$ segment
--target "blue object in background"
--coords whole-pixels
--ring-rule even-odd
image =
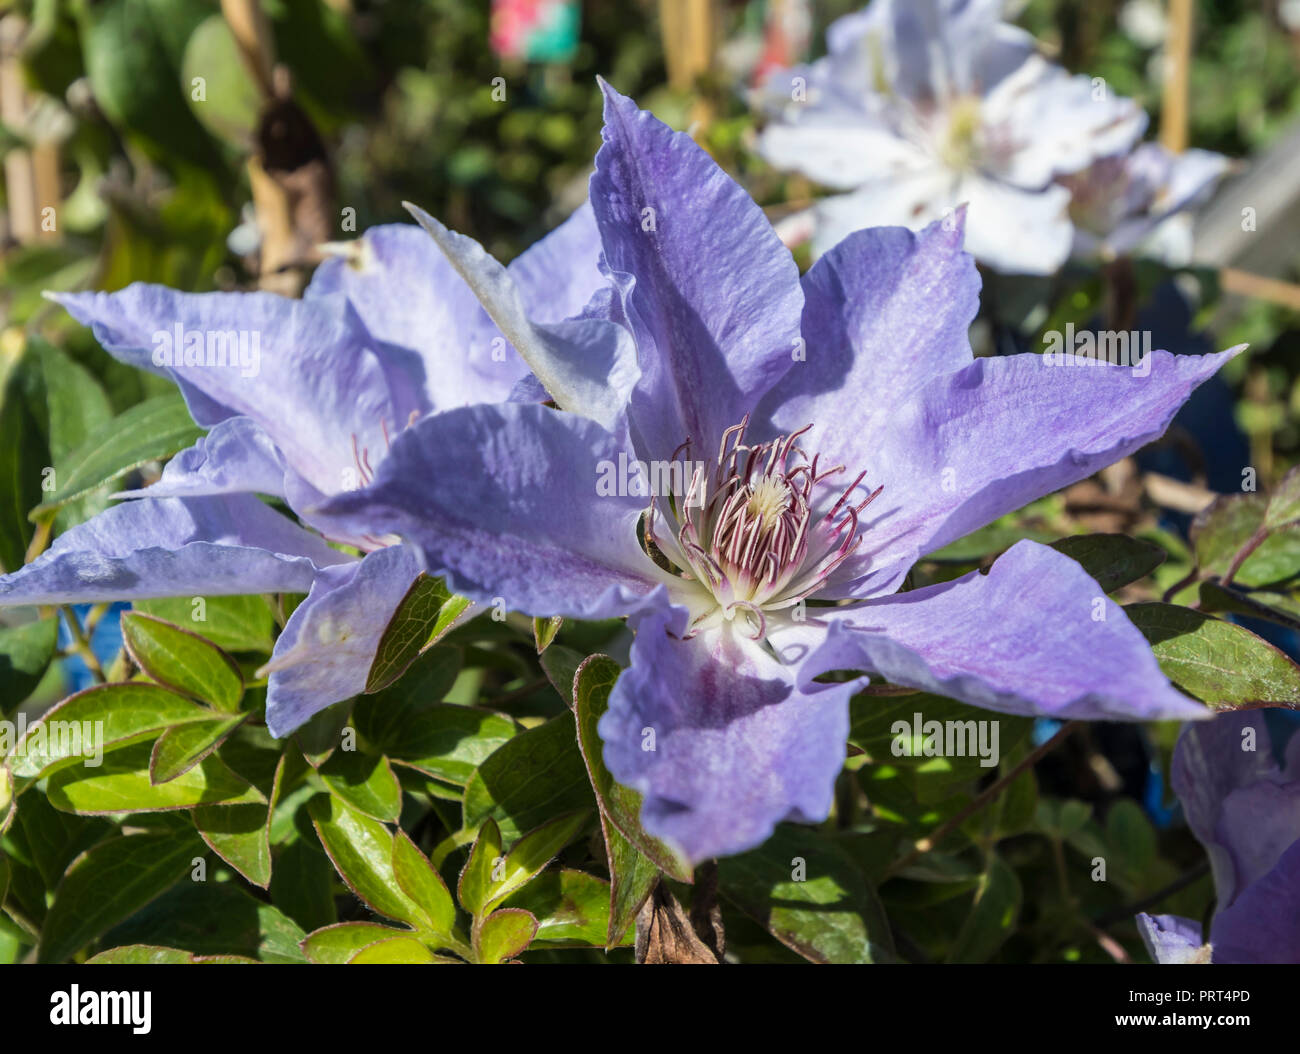
[[[112,605],[99,620],[90,641],[91,648],[102,667],[107,668],[116,657],[123,644],[120,622],[121,613],[129,608],[129,604],[119,603]],[[66,691],[70,694],[93,686],[97,681],[80,656],[71,655],[63,658],[62,669]],[[58,645],[64,649],[72,643],[73,638],[66,623],[66,614],[61,613],[58,632]],[[82,626],[92,605],[73,605],[75,614]]]

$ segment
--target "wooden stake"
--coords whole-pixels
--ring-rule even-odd
[[[1165,52],[1164,85],[1160,135],[1160,142],[1172,152],[1181,153],[1188,146],[1188,103],[1193,27],[1193,0],[1170,0],[1168,15],[1168,32]]]

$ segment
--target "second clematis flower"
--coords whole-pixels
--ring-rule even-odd
[[[159,481],[57,538],[48,552],[0,580],[0,604],[54,604],[176,596],[307,592],[277,639],[268,674],[266,720],[273,735],[286,735],[326,706],[364,692],[375,652],[391,617],[422,571],[417,553],[397,539],[355,524],[345,528],[320,510],[326,498],[366,483],[395,439],[416,420],[467,404],[538,398],[530,372],[441,253],[415,225],[384,225],[370,230],[319,267],[301,301],[267,293],[188,293],[140,283],[114,293],[79,293],[54,297],[119,360],[169,376],[180,387],[195,422],[211,431],[168,463]],[[604,389],[618,355],[631,356],[628,338],[615,325],[597,320],[569,322],[603,281],[596,267],[600,240],[587,205],[518,258],[509,270],[544,335],[580,351]],[[302,527],[257,497],[272,496],[298,516]],[[573,368],[573,384],[582,384],[582,370]]]
[[[832,249],[803,277],[756,204],[695,144],[605,85],[605,129],[589,191],[611,288],[588,309],[625,327],[635,344],[639,373],[616,422],[601,423],[553,365],[554,349],[532,337],[506,274],[478,245],[420,217],[550,392],[553,402],[469,407],[419,421],[397,439],[371,485],[328,502],[330,516],[401,535],[459,592],[538,616],[629,617],[637,636],[599,727],[607,766],[618,780],[644,793],[643,825],[696,861],[756,846],[783,820],[825,818],[845,752],[849,700],[864,679],[829,684],[816,678],[830,670],[855,670],[1007,713],[1131,720],[1208,717],[1208,709],[1173,689],[1139,631],[1078,564],[1050,548],[1024,540],[1005,553],[987,573],[898,593],[916,559],[1034,499],[1083,478],[1158,437],[1189,393],[1233,353],[1188,357],[1156,351],[1146,368],[1059,369],[1035,354],[974,360],[966,334],[978,306],[979,278],[958,225],[862,230]]]
[[[1207,940],[1198,921],[1171,915],[1137,915],[1139,929],[1154,960],[1167,964],[1212,963],[1300,963],[1300,734],[1292,734],[1283,751],[1277,753],[1262,710],[1222,714],[1214,720],[1183,729],[1175,750],[1171,780],[1193,832],[1208,852],[1218,902]]]
[[[1007,273],[1051,274],[1065,262],[1071,249],[1070,194],[1055,178],[1086,168],[1095,160],[1128,151],[1144,132],[1147,118],[1136,102],[1116,96],[1103,81],[1071,75],[1042,57],[1032,35],[1003,21],[1000,0],[874,0],[865,10],[839,18],[828,30],[828,55],[811,65],[771,74],[761,98],[772,117],[759,140],[759,152],[775,166],[796,171],[843,193],[821,199],[814,208],[813,252],[824,253],[854,229],[887,224],[917,228],[969,203],[967,247],[982,262]]]

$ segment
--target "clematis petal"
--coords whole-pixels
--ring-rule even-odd
[[[1151,915],[1140,912],[1136,917],[1139,932],[1150,955],[1159,964],[1185,964],[1196,960],[1204,954],[1201,924],[1192,920],[1172,915]]]
[[[318,569],[352,560],[249,494],[185,499],[143,499],[119,504],[60,535],[48,551],[28,565],[0,579],[0,604],[56,604],[178,596],[298,592],[309,590]]]
[[[608,286],[597,265],[602,251],[600,234],[590,202],[584,202],[568,219],[520,254],[506,268],[516,285],[527,313],[537,323],[556,323],[579,316],[594,295]]]
[[[870,183],[883,187],[913,174],[932,171],[934,165],[930,156],[886,126],[874,124],[865,113],[823,107],[805,110],[796,103],[789,108],[791,116],[787,121],[769,124],[758,139],[757,149],[764,159],[779,169],[797,171],[830,188],[848,190]],[[893,215],[890,222],[902,222],[906,213],[900,211]]]
[[[647,831],[676,845],[693,861],[742,851],[762,843],[782,820],[814,822],[824,819],[831,805],[835,778],[844,760],[852,683],[798,687],[792,670],[775,661],[757,643],[733,631],[730,623],[684,641],[668,635],[663,614],[654,614],[641,623],[632,650],[632,663],[615,684],[607,711],[599,723],[604,759],[615,779],[645,795],[641,819]]]
[[[985,576],[976,571],[961,578],[850,607],[809,609],[809,621],[827,626],[824,643],[812,645],[807,656],[775,635],[773,643],[785,661],[801,662],[807,676],[833,669],[860,669],[879,673],[893,683],[914,687],[999,712],[1068,719],[1145,720],[1210,718],[1213,711],[1177,691],[1163,674],[1147,642],[1123,611],[1077,563],[1047,546],[1022,540],[1000,557]],[[813,631],[811,625],[797,632],[805,642]]]
[[[1300,772],[1285,775],[1275,761],[1267,725],[1259,710],[1221,714],[1212,721],[1186,728],[1180,736],[1174,756],[1170,780],[1183,805],[1189,827],[1205,847],[1211,862],[1220,908],[1231,906],[1241,892],[1273,868],[1284,850],[1300,837]]]
[[[791,433],[811,423],[852,422],[851,427],[821,429],[817,449],[826,465],[843,464],[858,470],[862,450],[875,444],[863,434],[886,426],[890,414],[928,380],[959,370],[973,361],[967,331],[978,310],[980,279],[972,258],[962,250],[962,216],[958,213],[951,224],[933,223],[918,235],[898,226],[857,231],[819,259],[803,280],[805,300],[802,328],[807,344],[807,360],[796,363],[774,388],[765,402],[779,432]]]
[[[633,332],[642,373],[632,398],[630,419],[640,455],[647,460],[667,460],[688,437],[698,458],[715,455],[722,432],[739,422],[792,363],[799,346],[799,321],[802,299],[796,265],[759,208],[687,135],[675,133],[603,82],[606,127],[589,189],[609,269],[634,278],[623,303]]]
[[[165,467],[159,480],[147,488],[116,493],[114,498],[150,497],[191,497],[248,492],[284,497],[286,466],[282,455],[262,428],[250,418],[241,416],[220,421],[192,447],[177,454]]]
[[[637,542],[637,524],[648,498],[618,493],[617,477],[623,446],[592,420],[531,404],[511,403],[468,407],[425,418],[399,437],[370,487],[332,499],[322,511],[336,521],[397,534],[421,549],[431,571],[448,574],[450,588],[477,601],[501,601],[528,614],[601,618],[626,614],[666,601],[665,586],[681,582],[654,566]]]
[[[992,125],[1001,125],[1014,139],[1019,148],[1011,151],[997,176],[1025,189],[1041,189],[1057,175],[1081,171],[1096,159],[1128,151],[1142,138],[1147,122],[1146,112],[1135,101],[1115,95],[1104,82],[1099,84],[1086,75],[1073,75],[1035,54],[984,97],[983,120]]]
[[[407,207],[463,279],[473,290],[492,319],[561,408],[586,416],[610,429],[615,429],[625,413],[628,395],[638,376],[635,350],[626,329],[604,319],[592,317],[546,324],[532,320],[512,275],[475,240],[451,231],[418,207],[407,203]]]
[[[962,180],[954,196],[968,204],[967,247],[977,258],[1003,273],[1044,275],[1053,274],[1064,264],[1071,250],[1074,232],[1068,214],[1070,195],[1064,187],[1053,184],[1039,190],[1026,190],[977,175]]]
[[[358,470],[358,456],[380,457],[391,434],[426,408],[421,366],[411,353],[376,342],[343,296],[318,297],[310,301],[292,300],[266,293],[182,293],[163,287],[136,283],[116,293],[63,294],[55,298],[78,320],[91,326],[99,343],[123,362],[155,370],[154,353],[181,387],[196,421],[206,427],[237,414],[250,417],[266,431],[292,468],[326,494],[341,489]],[[247,358],[233,365],[209,364],[209,354],[230,346],[225,335],[235,335]],[[186,356],[186,346],[197,335],[194,358]]]
[[[1056,365],[1046,356],[1027,354],[976,360],[962,370],[934,379],[888,419],[886,428],[862,433],[858,456],[847,464],[867,473],[866,486],[884,488],[870,508],[860,554],[843,565],[827,596],[865,596],[893,590],[914,560],[1037,498],[1086,477],[1159,437],[1192,391],[1241,348],[1215,354],[1189,357],[1152,350],[1137,367],[1111,365],[1094,359]],[[853,426],[846,422],[819,422],[807,443],[817,450],[821,431]]]
[[[423,361],[430,405],[435,411],[480,402],[505,401],[514,385],[530,372],[452,265],[420,226],[409,224],[393,224],[370,228],[356,241],[340,247],[346,254],[329,258],[319,266],[303,298],[309,300],[343,294],[350,301],[368,330],[379,340],[413,351]]]
[[[287,735],[325,707],[363,692],[381,638],[391,617],[421,571],[419,556],[408,547],[398,545],[374,551],[358,562],[327,568],[319,573],[306,599],[296,608],[278,639],[271,660],[263,669],[269,673],[266,709],[267,726],[274,737]]]
[[[1300,838],[1281,854],[1274,867],[1242,890],[1234,902],[1217,913],[1211,925],[1212,962],[1217,963],[1300,963]]]

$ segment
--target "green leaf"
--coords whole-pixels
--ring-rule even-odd
[[[553,642],[564,622],[562,615],[548,618],[533,618],[533,625],[536,650],[539,655],[545,652]]]
[[[540,656],[540,663],[547,678],[568,707],[573,708],[575,680],[578,671],[587,658],[585,654],[564,646],[557,645],[550,648]]]
[[[1023,896],[1021,885],[1016,873],[996,854],[990,854],[988,870],[981,876],[971,911],[957,937],[949,956],[951,962],[964,963],[985,962],[996,952],[1015,929]]]
[[[477,919],[485,914],[493,881],[493,874],[503,861],[501,832],[495,821],[489,818],[481,827],[458,881],[457,897],[462,907]]]
[[[33,406],[28,389],[38,370],[33,359],[24,355],[0,391],[0,570],[12,572],[21,567],[33,536],[33,528],[27,512],[42,499],[43,470],[49,465],[49,454],[42,437],[44,423],[37,418],[38,408]],[[0,370],[5,365],[0,358]]]
[[[173,948],[154,945],[135,944],[116,947],[100,953],[87,960],[87,964],[140,965],[221,964],[259,964],[258,960],[244,956],[230,955],[197,956],[190,952]]]
[[[95,430],[113,417],[112,406],[102,386],[90,372],[60,348],[38,338],[28,337],[28,349],[40,360],[42,399],[48,424],[48,445],[52,465],[59,464]],[[63,507],[56,522],[56,531],[61,532],[99,513],[107,504],[106,496],[88,497]],[[68,220],[68,201],[62,211],[63,219]]]
[[[1293,630],[1300,630],[1300,604],[1284,594],[1263,590],[1246,592],[1233,587],[1225,587],[1215,581],[1206,581],[1199,584],[1199,610],[1204,613],[1224,612],[1249,616],[1275,622]]]
[[[53,889],[76,857],[114,832],[113,824],[101,819],[76,816],[56,810],[42,794],[31,794],[26,796],[18,816],[18,824],[24,837],[22,845],[26,858],[37,868],[46,888]]]
[[[1264,523],[1268,502],[1262,494],[1222,495],[1196,517],[1190,529],[1199,572],[1203,575],[1223,576],[1236,555]]]
[[[300,946],[306,935],[299,926],[273,906],[255,898],[234,883],[210,880],[204,881],[183,881],[143,909],[116,926],[106,935],[105,940],[114,944],[141,944],[181,946],[199,955],[232,955],[252,957],[267,963],[302,963],[307,960]]]
[[[1270,496],[1265,517],[1265,526],[1272,529],[1300,520],[1300,465],[1289,470]]]
[[[396,823],[401,810],[402,796],[400,784],[385,757],[364,754],[354,751],[339,750],[334,752],[320,767],[319,774],[331,792],[337,795],[353,808],[378,820]]]
[[[315,838],[300,837],[280,849],[275,859],[270,891],[272,902],[307,930],[314,930],[334,923],[338,919],[333,892],[335,871],[330,860]]]
[[[656,867],[679,881],[690,882],[694,873],[690,864],[669,845],[645,832],[639,820],[642,798],[640,793],[617,783],[603,764],[602,745],[597,730],[598,722],[607,709],[609,695],[622,669],[608,656],[596,655],[588,658],[579,668],[575,677],[574,697],[578,739],[583,761],[600,807],[609,860],[612,872],[615,899],[626,892],[624,910],[614,913],[619,925],[623,925],[625,910],[634,899],[633,914],[649,892],[655,876],[620,846],[616,849],[614,833],[649,859]]]
[[[506,908],[497,911],[483,920],[481,924],[475,927],[474,946],[478,961],[483,964],[499,964],[514,958],[526,949],[537,932],[538,922],[532,915],[522,909]]]
[[[631,943],[631,934],[620,934],[615,942],[609,942],[611,894],[610,883],[584,872],[568,869],[559,869],[546,872],[507,899],[503,906],[524,909],[538,919],[538,927],[534,940],[560,944],[576,944],[585,946],[604,947],[619,943]]]
[[[105,754],[101,766],[62,767],[48,778],[46,790],[50,803],[58,809],[83,815],[99,815],[112,813],[165,811],[223,802],[242,804],[267,801],[260,792],[235,773],[216,756],[212,754],[183,774],[164,784],[156,785],[151,781],[149,769],[151,750],[148,744],[137,744]]]
[[[146,463],[167,457],[191,445],[205,433],[194,423],[180,393],[169,393],[148,399],[132,407],[93,431],[80,446],[55,466],[58,485],[54,493],[31,512],[29,519],[37,523],[55,510]]]
[[[396,936],[364,947],[355,952],[348,962],[352,964],[433,964],[440,961],[425,945],[415,938],[406,936]]]
[[[131,916],[179,880],[191,868],[194,857],[203,855],[199,839],[173,832],[165,834],[140,834],[115,837],[87,851],[72,864],[58,886],[42,933],[38,961],[49,963],[62,962],[124,918]]]
[[[1228,707],[1251,703],[1300,704],[1300,667],[1275,647],[1244,628],[1189,609],[1161,603],[1141,603],[1127,606],[1124,611],[1150,642],[1164,673],[1179,687],[1209,705]]]
[[[482,909],[489,911],[507,897],[522,888],[538,875],[559,852],[585,830],[590,820],[590,811],[582,810],[554,820],[520,838],[506,855],[503,864],[490,878]]]
[[[788,947],[811,961],[829,963],[865,963],[891,960],[896,956],[884,911],[850,856],[812,828],[781,825],[763,845],[750,852],[718,861],[720,891]]]
[[[269,887],[272,875],[270,828],[283,785],[289,755],[282,754],[273,777],[269,801],[266,809],[253,805],[229,806],[199,806],[192,814],[195,825],[206,844],[249,882],[264,889]]]
[[[195,721],[169,728],[156,740],[152,751],[149,769],[151,783],[162,784],[171,781],[187,772],[217,749],[234,730],[245,721],[247,715],[238,714],[214,718],[208,721]]]
[[[249,882],[264,889],[268,887],[272,876],[272,862],[268,826],[268,811],[257,805],[216,805],[197,807],[194,811],[195,826],[206,844]]]
[[[660,874],[658,866],[623,835],[602,813],[601,819],[606,845],[607,861],[611,876],[608,927],[604,940],[605,947],[609,949],[619,944],[630,930],[643,904],[652,892]]]
[[[200,597],[171,597],[134,601],[133,609],[181,627],[189,626],[206,640],[227,651],[252,651],[269,653],[272,649],[274,619],[269,605],[262,596],[228,596]]]
[[[456,907],[442,877],[410,838],[400,828],[395,834],[392,867],[399,887],[418,907],[424,916],[421,928],[442,937],[453,937],[455,927]]]
[[[124,642],[132,658],[153,680],[179,693],[192,696],[228,713],[237,713],[244,690],[243,679],[238,666],[230,656],[198,635],[151,616],[128,611],[121,619]]]
[[[1062,538],[1050,546],[1079,563],[1098,583],[1106,594],[1152,573],[1167,557],[1166,551],[1153,543],[1119,534],[1091,534]]]
[[[445,781],[464,786],[483,762],[517,733],[517,725],[507,717],[484,710],[454,704],[428,703],[389,713],[392,722],[383,732],[377,742],[373,735],[375,724],[368,721],[368,712],[353,718],[363,738],[397,763]],[[362,698],[357,705],[357,712],[362,711],[369,698]]]
[[[441,580],[422,573],[413,583],[391,617],[380,640],[367,680],[366,693],[377,692],[392,683],[412,664],[422,651],[430,647],[448,631],[469,606],[469,599],[451,594]]]
[[[577,747],[574,715],[567,712],[507,741],[478,767],[466,785],[463,803],[464,826],[474,828],[490,817],[497,821],[505,838],[513,840],[559,813],[593,807],[594,803],[585,765]]]
[[[331,925],[312,932],[302,942],[302,950],[312,962],[320,964],[342,964],[348,962],[354,954],[363,948],[384,940],[406,936],[407,932],[373,923],[359,922],[350,922]]]
[[[12,772],[17,779],[28,782],[82,760],[81,745],[71,733],[74,726],[92,729],[106,753],[155,736],[166,728],[188,722],[211,720],[211,711],[162,687],[139,682],[128,682],[97,686],[75,694],[47,712],[40,723],[29,728],[23,740],[14,750]],[[0,733],[0,746],[5,744]]]
[[[261,100],[254,80],[248,76],[244,58],[224,17],[214,13],[196,27],[186,44],[181,65],[180,84],[190,86],[196,77],[203,77],[206,89],[204,99],[195,100],[191,91],[183,93],[195,117],[209,132],[243,152],[252,148],[260,114]]]
[[[27,698],[39,683],[55,654],[57,643],[57,618],[49,617],[21,625],[0,629],[0,714],[6,713]]]
[[[336,795],[320,795],[310,802],[309,811],[320,840],[339,874],[352,891],[376,913],[417,926],[422,920],[422,911],[401,889],[392,868],[394,836],[384,825],[354,809]]]

